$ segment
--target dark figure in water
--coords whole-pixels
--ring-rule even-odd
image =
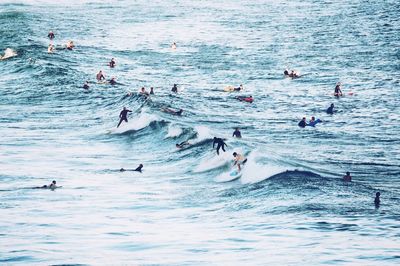
[[[334,109],[334,105],[333,102],[327,110],[326,109],[327,114],[333,114],[334,112],[333,107]]]
[[[109,63],[109,66],[112,68],[114,68],[116,64],[115,60],[113,57]]]
[[[177,84],[174,84],[171,90],[172,92],[177,93],[178,91]]]
[[[173,115],[176,115],[181,116],[183,111],[183,109],[179,109],[178,111],[173,110],[169,108],[162,108],[161,110],[164,112],[169,113]]]
[[[121,111],[119,116],[120,118],[120,120],[117,126],[117,128],[119,127],[122,122],[123,121],[128,122],[127,116],[128,114],[128,112],[133,112],[130,110],[126,109],[126,107],[124,107],[122,111]]]
[[[48,38],[51,40],[53,40],[55,37],[54,33],[51,31],[48,33]]]
[[[285,76],[289,76],[289,72],[288,69],[285,69],[284,74]]]
[[[339,96],[343,96],[343,94],[341,90],[341,84],[342,83],[338,82],[335,87],[334,94],[334,96],[339,97]]]
[[[298,124],[299,127],[304,128],[305,128],[306,124],[307,126],[306,119],[304,116],[302,119]]]
[[[242,136],[241,135],[241,131],[240,133],[239,128],[236,128],[234,132],[233,133],[232,137],[241,138]]]
[[[217,155],[219,155],[219,150],[221,147],[224,152],[225,152],[224,146],[228,147],[227,146],[227,145],[224,141],[223,139],[214,137],[213,142],[213,150],[215,146],[216,143],[217,145],[217,149],[216,147]]]
[[[105,75],[104,77],[103,73],[101,69],[98,74],[97,72],[96,78],[98,82],[103,81],[101,80],[105,80]]]
[[[89,89],[89,83],[90,82],[86,81],[83,86],[84,89],[87,90]]]
[[[374,200],[374,203],[376,208],[379,208],[380,204],[380,192],[378,192],[377,191],[376,196]]]
[[[154,94],[154,90],[152,86],[150,89],[150,94]]]
[[[184,141],[182,142],[178,144],[177,142],[176,147],[176,148],[181,149],[187,147],[191,145],[188,141]]]
[[[53,189],[57,188],[56,183],[56,182],[54,179],[50,185],[44,185],[40,187],[34,187],[37,189]]]
[[[109,81],[110,84],[112,85],[116,85],[117,83],[115,79],[115,77],[112,77]]]
[[[133,171],[142,172],[143,164],[140,164],[136,169],[130,170],[132,169],[126,169],[122,168],[121,167],[120,172],[129,171]]]
[[[346,172],[346,175],[343,176],[343,181],[347,182],[351,182],[352,178],[350,174],[350,172]]]

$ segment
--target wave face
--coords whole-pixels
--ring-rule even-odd
[[[399,264],[400,172],[399,136],[400,124],[398,3],[394,1],[363,2],[346,0],[333,2],[318,1],[181,1],[172,5],[163,1],[58,1],[0,2],[0,54],[16,55],[0,61],[0,200],[1,218],[0,264],[20,265],[103,264],[237,265],[285,265],[352,264],[356,265]],[[232,151],[244,153],[248,159],[240,177],[230,182],[225,182],[232,170]],[[314,116],[324,121],[313,128],[300,129],[297,124],[303,116]],[[227,151],[218,157],[212,147],[213,136],[227,139]],[[116,77],[120,85],[96,84],[94,75],[102,69],[107,78]],[[282,74],[285,68],[298,70],[304,76],[298,79],[285,79]],[[122,107],[132,110],[127,122],[116,128]],[[55,52],[49,55],[47,33],[52,29],[55,33]],[[337,100],[332,94],[337,81],[342,82],[345,96]],[[54,179],[63,188],[52,190],[28,188],[49,184]],[[142,86],[154,88],[155,94],[148,98],[137,93]],[[161,111],[161,108],[184,109],[181,117]],[[223,87],[244,85],[244,92],[225,92]],[[376,209],[373,203],[376,191],[381,191],[382,206]],[[344,184],[340,178],[348,170],[354,178],[352,183]],[[331,116],[324,112],[332,102],[339,111]],[[243,139],[231,138],[235,127],[241,128]],[[143,173],[131,171],[119,172],[120,168],[135,169],[142,162]],[[241,102],[235,98],[253,95],[254,103]],[[63,49],[69,39],[77,45],[74,51]],[[187,140],[191,145],[178,150],[174,145]],[[106,64],[114,56],[117,66],[111,70]],[[178,84],[178,94],[171,94],[172,84]],[[81,89],[85,80],[90,82],[89,90]],[[177,49],[169,48],[172,42],[177,42]]]

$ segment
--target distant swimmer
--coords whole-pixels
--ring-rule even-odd
[[[35,187],[35,189],[50,189],[55,190],[53,189],[60,188],[56,185],[56,181],[54,179],[51,184],[47,185],[44,185],[40,187]]]
[[[129,110],[125,107],[123,107],[123,109],[120,113],[119,118],[120,116],[120,120],[117,126],[117,128],[119,127],[122,122],[123,121],[128,122],[127,116],[128,114],[128,112],[132,112],[133,111]]]
[[[237,165],[238,167],[238,171],[241,171],[241,165],[242,165],[247,162],[247,159],[242,155],[235,152],[233,153],[234,159],[234,165]]]
[[[126,169],[122,168],[121,167],[120,172],[129,171],[136,171],[141,173],[142,172],[143,164],[141,164],[135,169]]]
[[[299,127],[304,128],[305,128],[307,124],[306,121],[306,117],[303,117],[302,119],[298,124]]]
[[[112,85],[116,85],[117,84],[117,80],[116,82],[115,77],[112,77],[109,81],[110,84]]]
[[[315,119],[315,117],[313,116],[307,125],[308,126],[316,127],[315,126],[315,125],[322,122],[323,121],[319,119]]]
[[[247,102],[252,103],[254,99],[253,98],[250,94],[250,96],[239,96],[235,98],[239,100],[239,101],[243,101]]]
[[[87,90],[90,88],[89,83],[90,82],[86,81],[83,86],[84,89]]]
[[[109,66],[112,68],[114,68],[116,64],[115,60],[113,57],[109,63]]]
[[[234,91],[242,91],[243,90],[243,86],[241,83],[240,86],[235,88],[234,87]]]
[[[172,92],[177,93],[178,91],[177,84],[174,84],[171,90]]]
[[[223,151],[226,152],[224,148],[226,146],[227,148],[227,145],[222,138],[220,138],[214,137],[213,142],[213,150],[215,146],[216,143],[217,145],[217,149],[216,147],[217,155],[219,155],[219,150],[221,147]]]
[[[97,73],[96,78],[98,82],[101,82],[103,80],[105,80],[105,76],[103,74],[102,70],[101,70]]]
[[[69,40],[66,45],[66,47],[68,50],[72,50],[75,46],[72,40]]]
[[[293,70],[292,70],[289,75],[289,77],[294,78],[299,78],[300,77],[299,73]]]
[[[343,94],[341,88],[341,84],[342,83],[338,82],[335,87],[334,92],[334,96],[338,97],[343,96]]]
[[[54,35],[53,31],[51,31],[49,32],[47,37],[51,40],[53,40],[55,37],[55,33]]]
[[[146,97],[150,95],[145,89],[145,87],[142,87],[140,91],[140,94],[146,96]]]
[[[184,141],[182,142],[178,144],[177,142],[176,147],[176,148],[180,149],[189,147],[191,145],[188,141]]]
[[[175,42],[171,45],[171,49],[174,49],[174,51],[177,47],[176,43]]]
[[[236,128],[234,132],[233,133],[232,137],[241,138],[242,136],[241,135],[241,131],[240,133],[239,128]]]
[[[154,88],[152,86],[150,89],[150,94],[154,94]]]
[[[380,197],[381,193],[380,192],[376,192],[376,197],[375,195],[374,203],[376,208],[379,208],[381,200],[380,201]]]
[[[162,108],[161,111],[175,115],[181,116],[183,111],[183,109],[180,109],[177,111],[174,110],[169,108]]]
[[[346,172],[346,176],[345,174],[342,179],[343,179],[343,181],[347,182],[351,182],[352,180],[352,176],[351,178],[350,172]]]
[[[49,44],[48,49],[47,48],[48,53],[52,53],[56,50],[55,49],[53,44]]]
[[[333,102],[327,110],[326,109],[327,114],[335,114],[333,113],[337,111],[332,110],[334,109],[334,105]]]

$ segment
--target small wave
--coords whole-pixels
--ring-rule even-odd
[[[109,130],[110,135],[111,134],[121,134],[134,131],[137,131],[147,127],[153,122],[159,121],[160,119],[159,117],[153,114],[149,114],[144,111],[142,111],[137,118],[132,119],[127,122],[129,123],[122,122],[122,123],[119,128],[114,128]]]
[[[4,54],[2,57],[0,54],[0,60],[4,60],[18,55],[14,50],[10,48],[6,48],[4,52]]]

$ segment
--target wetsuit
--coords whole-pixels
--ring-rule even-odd
[[[143,165],[139,165],[134,171],[142,172]]]
[[[225,142],[224,143],[223,139],[219,138],[214,138],[213,145],[213,149],[216,143],[217,144],[217,148],[216,148],[218,156],[219,154],[219,150],[221,147],[224,152],[225,152],[224,146],[227,146]]]
[[[84,84],[83,87],[86,91],[87,90],[89,89],[89,85],[88,84]]]
[[[109,65],[112,69],[115,65],[115,60],[114,62],[113,60],[109,62]]]
[[[289,73],[286,69],[284,72],[284,75],[288,76],[289,74]]]
[[[334,113],[333,110],[334,106],[331,106],[326,110],[327,114],[333,114]]]
[[[304,128],[306,126],[306,122],[303,120],[301,120],[298,124],[298,126]]]
[[[125,109],[126,110],[122,110],[120,113],[120,120],[117,126],[117,128],[119,127],[122,122],[123,121],[128,122],[127,116],[128,112],[132,112],[131,110]]]
[[[112,85],[116,85],[118,83],[113,79],[112,79],[108,82]]]
[[[177,93],[178,91],[178,89],[176,85],[174,85],[171,90],[172,92]]]
[[[241,132],[239,130],[235,130],[233,133],[232,137],[234,137],[241,138],[242,136],[241,137]]]

